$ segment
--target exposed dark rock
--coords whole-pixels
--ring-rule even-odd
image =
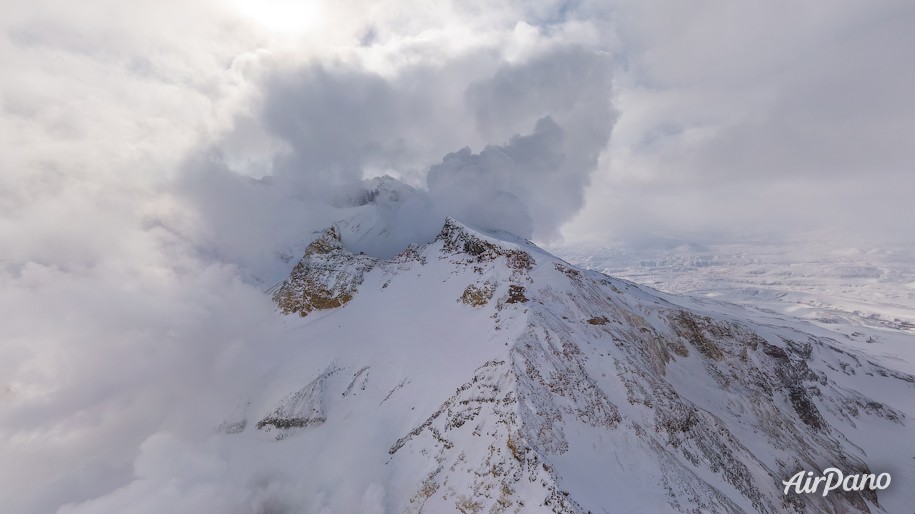
[[[586,321],[590,324],[595,325],[605,325],[609,323],[609,319],[605,316],[596,316],[598,317],[593,317]]]
[[[528,299],[525,295],[525,289],[523,286],[515,285],[510,285],[509,287],[508,298],[505,302],[510,304],[517,303],[524,303],[528,301]]]

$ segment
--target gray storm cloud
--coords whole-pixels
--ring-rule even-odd
[[[513,137],[507,145],[488,146],[476,155],[467,147],[445,156],[442,162],[431,167],[428,174],[429,193],[438,209],[474,226],[490,230],[503,230],[529,238],[533,236],[535,211],[542,221],[553,221],[547,227],[555,227],[555,219],[550,215],[556,205],[549,202],[537,202],[537,193],[536,189],[547,185],[561,169],[564,159],[563,150],[563,130],[550,118],[541,118],[530,135]]]
[[[597,165],[599,156],[606,146],[617,116],[610,103],[612,61],[608,55],[576,48],[562,48],[523,64],[501,68],[491,79],[473,84],[467,89],[467,97],[474,111],[476,124],[484,134],[497,137],[513,134],[507,144],[487,146],[476,156],[466,149],[449,155],[428,172],[429,193],[456,215],[485,228],[506,230],[527,237],[549,240],[557,236],[559,227],[583,206],[584,192]]]
[[[261,119],[268,132],[287,144],[290,150],[275,158],[272,172],[284,176],[298,177],[317,183],[340,183],[360,179],[367,164],[382,167],[395,166],[403,162],[399,155],[406,152],[408,143],[400,129],[405,120],[423,121],[410,110],[419,107],[396,89],[396,85],[373,73],[349,67],[327,67],[319,65],[309,65],[297,70],[284,70],[270,76],[261,86],[265,98],[260,110]]]

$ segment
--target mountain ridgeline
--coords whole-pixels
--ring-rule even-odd
[[[524,240],[505,234],[483,234],[449,218],[434,242],[409,247],[391,260],[348,252],[340,227],[329,228],[309,245],[302,259],[272,294],[290,329],[286,353],[225,427],[230,436],[260,439],[280,459],[297,459],[315,475],[312,494],[341,487],[357,491],[378,485],[386,512],[869,512],[894,511],[894,491],[836,491],[827,496],[783,493],[782,482],[800,471],[837,467],[847,473],[879,473],[887,463],[869,461],[866,442],[876,434],[898,441],[911,453],[911,409],[887,401],[915,394],[914,377],[882,366],[809,325],[788,319],[743,319],[740,310],[661,293],[571,265]]]

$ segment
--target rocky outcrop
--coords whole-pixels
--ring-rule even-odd
[[[363,255],[355,255],[343,248],[340,233],[335,227],[331,227],[307,247],[305,254],[293,269],[290,275],[273,293],[273,300],[282,312],[286,314],[296,313],[303,317],[313,311],[338,308],[348,303],[353,297],[362,281],[364,273],[375,265],[375,260]]]
[[[449,216],[436,240],[443,242],[442,251],[478,262],[492,261],[500,257],[504,257],[509,268],[519,273],[528,272],[533,268],[535,262],[530,253],[519,248],[510,248],[469,229]]]
[[[269,432],[273,429],[280,429],[276,436],[278,440],[288,436],[288,429],[303,428],[320,424],[325,422],[326,418],[324,410],[326,389],[325,382],[328,377],[338,372],[337,368],[331,367],[301,389],[291,393],[281,400],[274,410],[255,424],[257,429]]]

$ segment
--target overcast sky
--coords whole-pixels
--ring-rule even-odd
[[[271,306],[253,277],[273,258],[337,218],[326,198],[358,180],[390,173],[423,194],[402,219],[453,214],[476,225],[511,230],[548,244],[638,241],[659,237],[701,242],[811,235],[847,242],[911,240],[915,183],[915,65],[915,3],[902,1],[756,2],[419,1],[303,2],[287,0],[0,1],[0,312],[0,485],[0,511],[6,512],[103,511],[92,499],[141,495],[171,474],[170,464],[145,457],[144,451],[183,453],[212,428],[199,420],[230,407],[213,400],[203,407],[186,398],[190,388],[200,397],[229,398],[257,376],[257,343],[270,335]],[[256,492],[216,488],[213,498],[252,503]],[[168,503],[147,505],[150,512],[180,511],[181,490]],[[407,238],[429,235],[419,225]]]

